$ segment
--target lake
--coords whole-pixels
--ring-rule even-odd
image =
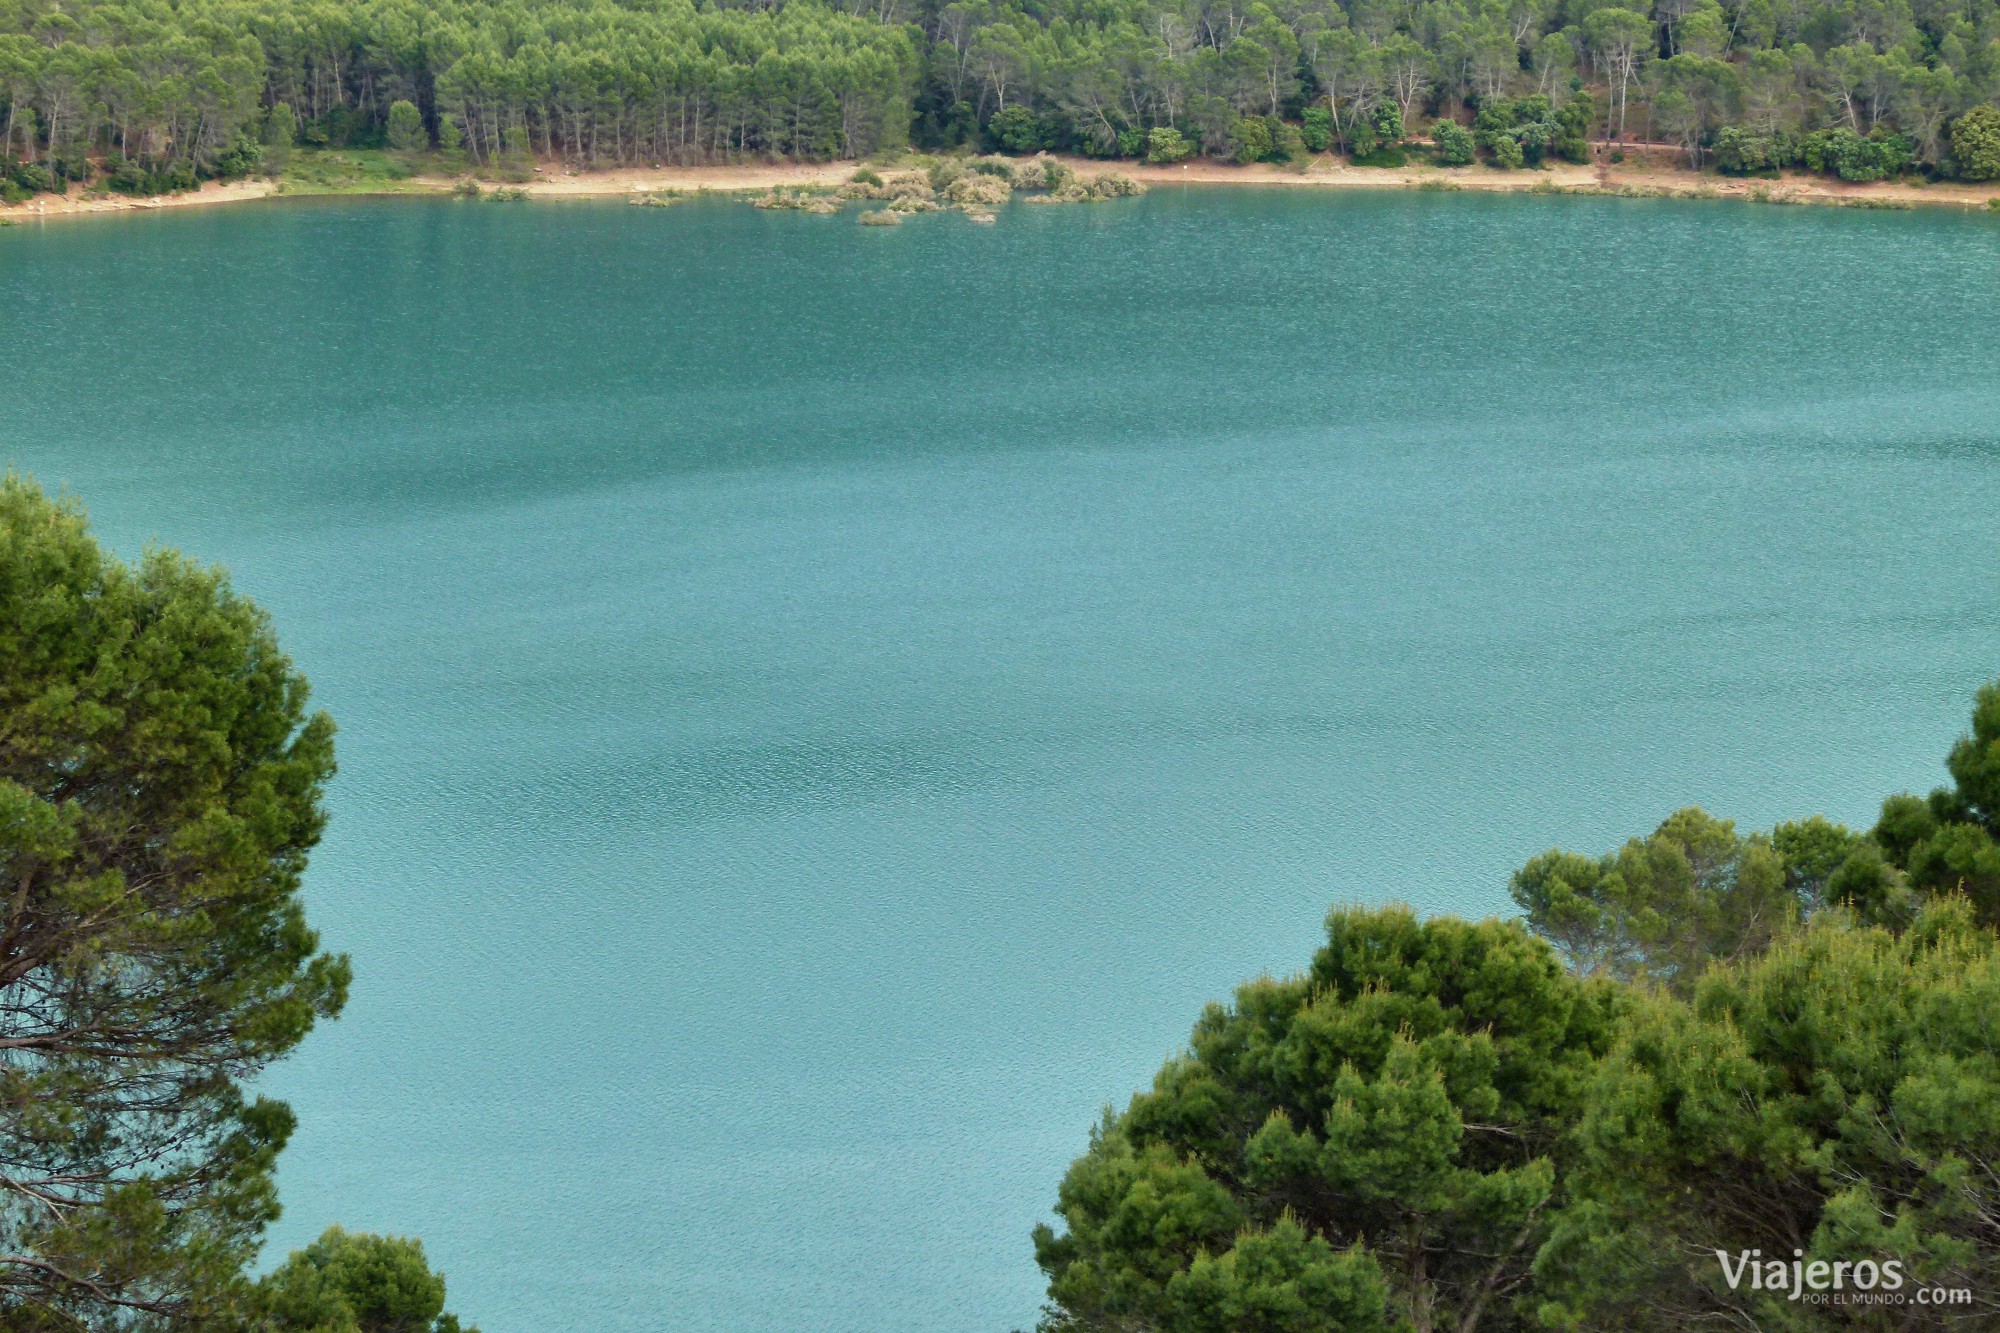
[[[1305,964],[1330,904],[1405,900],[1428,912],[1506,913],[1509,870],[1551,844],[1600,852],[1691,802],[1755,827],[1809,812],[1867,824],[1884,793],[1936,784],[1976,687],[2000,670],[2000,221],[1962,215],[1462,194],[1182,190],[1092,208],[1008,208],[992,228],[937,215],[892,230],[737,206],[303,200],[0,231],[0,456],[80,495],[121,553],[157,540],[222,563],[264,607],[342,730],[329,831],[306,880],[312,920],[357,966],[352,1005],[267,1081],[302,1117],[282,1167],[278,1254],[331,1224],[419,1235],[450,1279],[452,1307],[490,1333],[1000,1333],[1032,1322],[1042,1291],[1026,1239],[1103,1105],[1124,1102],[1236,981]]]

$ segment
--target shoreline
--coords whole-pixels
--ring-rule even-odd
[[[1789,174],[1777,179],[1723,177],[1643,160],[1586,164],[1553,163],[1542,169],[1503,170],[1484,165],[1449,168],[1414,163],[1400,168],[1356,167],[1326,154],[1300,168],[1261,164],[1246,166],[1206,160],[1169,166],[1063,157],[1057,159],[1086,175],[1112,171],[1155,188],[1172,185],[1325,189],[1398,189],[1735,200],[1787,204],[1899,209],[1940,206],[1983,211],[2000,199],[2000,182],[1883,182],[1856,184],[1820,176]],[[746,164],[574,171],[558,166],[538,166],[532,179],[517,185],[487,182],[486,188],[518,189],[531,199],[627,197],[661,191],[727,194],[787,187],[833,187],[846,181],[865,162],[841,161],[818,164]],[[0,206],[0,225],[62,217],[228,204],[275,198],[415,196],[445,197],[465,175],[415,175],[401,181],[328,188],[275,179],[208,182],[185,194],[143,198],[40,195],[19,205]]]

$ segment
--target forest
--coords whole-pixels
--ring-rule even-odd
[[[133,194],[187,188],[200,179],[278,170],[295,147],[385,147],[476,167],[541,159],[575,166],[857,158],[902,148],[1060,152],[1167,163],[1193,154],[1282,163],[1334,151],[1386,166],[1418,152],[1441,164],[1531,168],[1551,157],[1588,161],[1592,142],[1672,144],[1693,165],[1752,175],[1796,167],[1862,182],[1910,172],[1975,180],[2000,178],[2000,4],[1993,0],[1651,0],[1369,0],[311,0],[5,0],[0,5],[0,190],[9,202],[78,180]]]

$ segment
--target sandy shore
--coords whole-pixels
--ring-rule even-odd
[[[68,196],[37,195],[26,202],[11,206],[0,206],[0,219],[14,222],[29,221],[41,218],[110,212],[138,211],[239,202],[268,197],[276,193],[276,182],[261,180],[223,182],[206,182],[196,191],[183,194],[138,199],[115,196],[88,198],[76,192]]]
[[[1086,175],[1111,169],[1156,187],[1174,185],[1381,189],[1386,188],[1449,188],[1505,192],[1621,193],[1698,198],[1734,198],[1810,204],[1983,208],[2000,193],[2000,183],[1896,183],[1850,184],[1826,177],[1790,175],[1781,180],[1739,180],[1688,171],[1636,153],[1626,163],[1556,164],[1545,170],[1504,171],[1481,165],[1459,168],[1413,165],[1402,168],[1358,168],[1330,155],[1313,160],[1304,170],[1266,165],[1240,166],[1207,160],[1164,167],[1063,158]],[[565,198],[623,196],[652,191],[761,191],[777,186],[831,186],[847,180],[859,163],[779,164],[617,169],[572,173],[558,166],[538,168],[532,181],[518,187],[532,197]],[[313,191],[281,188],[276,181],[209,182],[195,192],[149,199],[46,195],[0,210],[0,220],[19,221],[75,215],[223,204]],[[381,193],[442,194],[451,188],[455,178],[418,176]]]
[[[1501,192],[1560,191],[1566,193],[1627,193],[1696,198],[1761,199],[1791,203],[1927,205],[1983,208],[2000,193],[2000,182],[1967,183],[1887,182],[1853,184],[1826,177],[1787,173],[1782,179],[1734,179],[1640,160],[1613,165],[1607,161],[1585,165],[1554,163],[1544,170],[1502,170],[1482,165],[1450,169],[1417,164],[1402,168],[1362,168],[1331,158],[1312,164],[1305,172],[1267,165],[1245,167],[1211,162],[1170,167],[1119,167],[1123,172],[1154,186],[1175,183],[1358,188],[1453,188]]]

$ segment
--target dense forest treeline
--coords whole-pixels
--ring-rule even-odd
[[[1397,161],[1404,140],[1432,120],[1435,160],[1530,167],[1549,155],[1585,160],[1591,138],[1668,141],[1734,172],[1802,166],[1861,181],[1912,170],[1971,179],[2000,178],[2000,11],[1996,0],[442,0],[0,0],[0,112],[12,194],[97,176],[135,191],[254,171],[296,143],[442,149],[483,164],[538,155],[580,165],[854,157],[902,146],[1067,152],[1168,161],[1199,151],[1249,162],[1341,150],[1367,161]]]

